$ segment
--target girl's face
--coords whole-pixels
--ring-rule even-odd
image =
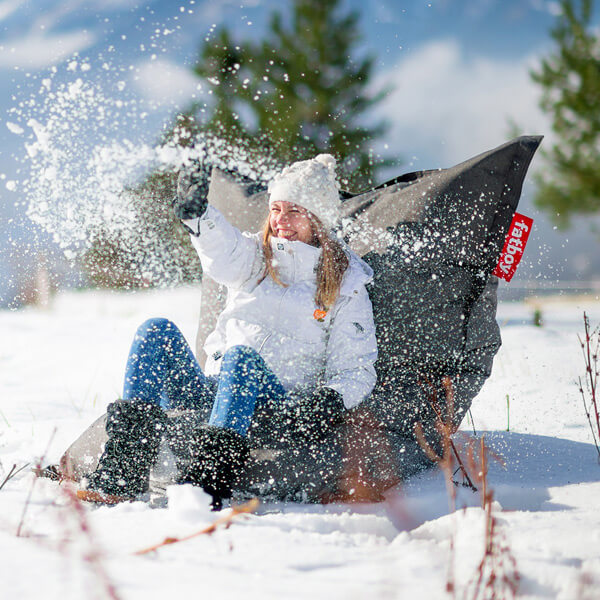
[[[312,244],[314,240],[314,236],[310,218],[307,210],[293,203],[285,201],[276,201],[271,205],[269,217],[269,221],[272,232],[276,237],[286,239],[292,241],[300,241],[308,244]]]

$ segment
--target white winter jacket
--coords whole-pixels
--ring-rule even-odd
[[[315,302],[317,265],[321,249],[301,242],[272,237],[273,257],[281,280],[288,287],[279,286],[269,275],[263,279],[265,264],[260,235],[243,233],[231,226],[217,209],[210,205],[202,218],[184,221],[197,235],[192,235],[192,242],[199,254],[204,272],[228,288],[227,303],[217,322],[216,330],[207,337],[204,349],[208,357],[205,368],[207,375],[218,375],[222,354],[233,345],[248,345],[256,350],[292,397],[320,386],[327,386],[339,392],[347,409],[357,405],[371,393],[376,381],[374,366],[377,350],[372,308],[365,286],[372,278],[372,269],[348,249],[349,265],[342,282],[339,297],[324,318],[319,318]]]

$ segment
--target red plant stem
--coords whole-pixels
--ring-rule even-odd
[[[473,491],[477,491],[476,487],[471,480],[465,467],[452,440],[450,440],[450,444],[452,449],[454,453],[460,468],[469,486]]]
[[[6,483],[10,480],[13,475],[13,471],[14,472],[16,468],[16,464],[13,464],[12,468],[11,469],[6,477],[0,485],[0,490],[3,488]]]
[[[450,436],[450,432],[452,428],[452,424],[450,418],[449,418],[447,423],[444,423],[440,410],[435,401],[430,400],[431,405],[440,423],[446,428],[446,432],[449,444],[460,468],[469,486],[474,491],[478,490],[471,480],[455,445]]]
[[[583,384],[580,377],[578,380],[579,384],[579,390],[581,395],[585,413],[589,424],[594,444],[599,456],[599,462],[600,460],[600,443],[596,436],[594,429],[592,420],[586,399],[586,396],[583,388]],[[600,436],[600,430],[597,435]]]
[[[598,348],[600,345],[600,330],[595,330],[590,336],[590,331],[589,318],[584,311],[584,321],[585,345],[580,341],[582,348],[588,381],[590,396],[590,403],[593,407],[593,410],[596,421],[596,427],[598,435],[598,439],[600,442],[600,415],[596,396],[597,392],[596,382],[597,378],[597,370]],[[590,416],[587,408],[583,386],[580,385],[580,390],[583,398],[584,406],[590,425],[595,442],[596,438]],[[592,336],[597,333],[598,338],[594,355],[591,350]],[[596,448],[600,456],[600,446],[596,442]]]
[[[90,545],[91,550],[84,559],[91,565],[92,570],[103,587],[109,600],[120,600],[120,597],[113,582],[110,579],[101,561],[100,553],[94,549],[94,541],[85,510],[75,492],[67,485],[62,488],[63,493],[68,501],[77,519],[77,525],[80,531],[87,539]]]
[[[16,536],[20,537],[22,528],[25,518],[38,477],[36,476],[33,480],[27,497],[24,506],[20,521],[17,529]],[[41,471],[41,466],[44,461],[57,430],[56,426],[51,435],[46,448],[44,452],[40,458],[37,464],[37,469]]]
[[[481,477],[482,483],[482,508],[485,508],[485,506],[487,495],[487,465],[485,449],[485,445],[484,436],[482,436],[480,442]]]
[[[587,371],[589,375],[591,398],[594,409],[599,437],[600,435],[600,417],[596,397],[596,382],[592,368],[592,364],[596,367],[597,357],[595,355],[593,362],[590,351],[591,341],[589,331],[589,319],[584,311],[584,319],[586,338],[587,362]],[[599,339],[600,337],[600,331],[599,333]]]
[[[13,478],[24,469],[29,465],[29,463],[25,463],[24,465],[17,469],[16,468],[16,464],[13,464],[13,466],[10,471],[6,477],[0,485],[0,490],[2,489],[9,480]]]

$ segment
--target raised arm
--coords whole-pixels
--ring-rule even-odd
[[[179,176],[176,197],[173,203],[173,211],[191,235],[192,243],[199,255],[204,272],[219,283],[235,288],[241,288],[258,279],[264,269],[263,253],[258,238],[252,235],[241,232],[230,224],[218,210],[207,203],[209,174],[199,165],[195,170],[188,172],[182,171]]]

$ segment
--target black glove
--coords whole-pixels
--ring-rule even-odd
[[[284,410],[283,418],[288,421],[292,430],[305,436],[314,438],[324,437],[334,428],[343,422],[346,411],[342,397],[337,391],[327,387],[322,387],[317,389],[308,397],[295,404],[288,407]]]
[[[210,168],[202,163],[198,161],[188,170],[181,169],[178,177],[177,188],[177,194],[173,201],[172,207],[176,217],[182,220],[191,219],[200,217],[205,213],[208,203],[207,199],[210,180]]]

